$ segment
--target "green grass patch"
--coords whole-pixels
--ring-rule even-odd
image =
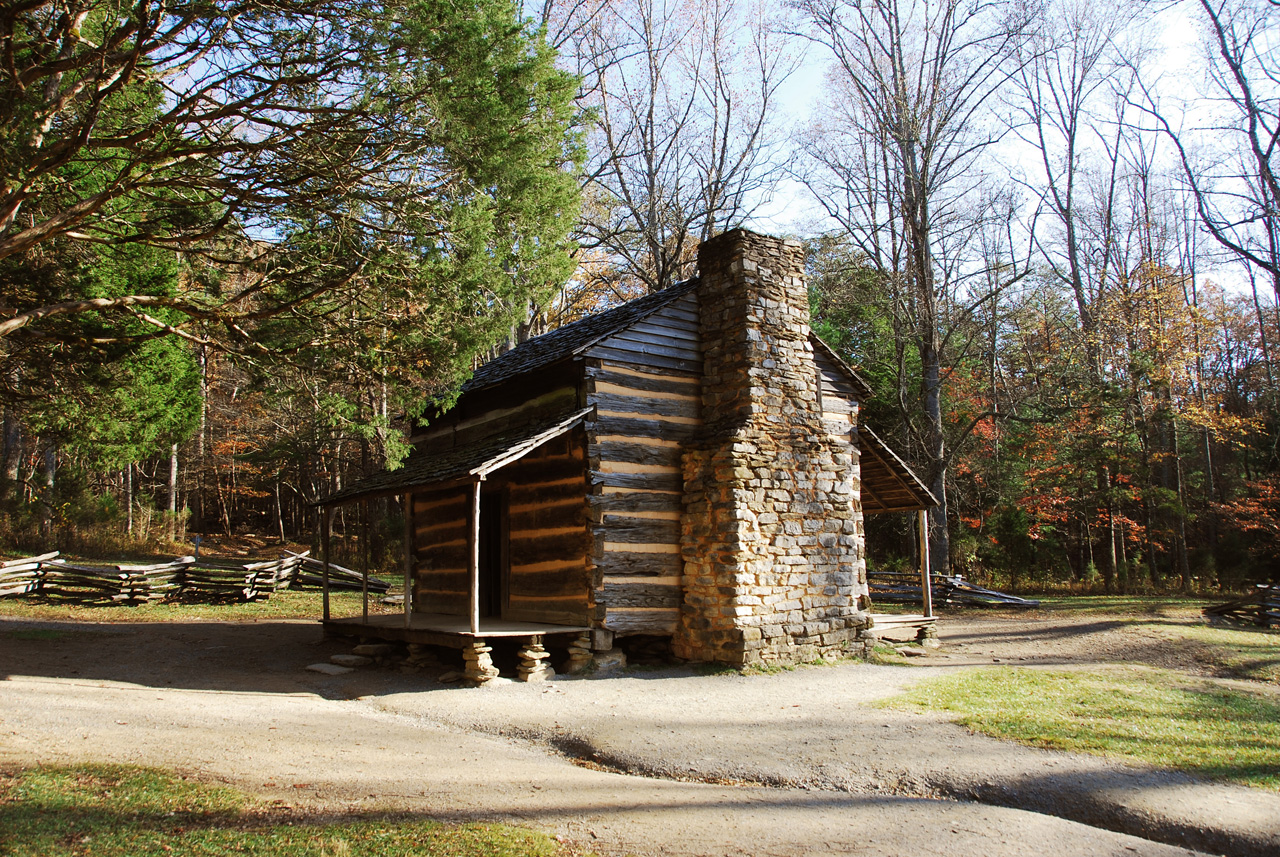
[[[135,605],[82,605],[25,597],[0,599],[0,617],[15,617],[48,620],[98,622],[177,622],[194,620],[217,621],[298,619],[318,619],[322,613],[322,592],[306,590],[274,592],[267,600],[255,602],[212,603],[160,602]],[[336,617],[360,615],[362,610],[361,593],[344,591],[330,593],[331,614]],[[401,607],[380,604],[381,594],[370,593],[370,613],[401,612]]]
[[[882,704],[897,707],[953,713],[960,724],[988,735],[1039,747],[1114,756],[1210,778],[1280,791],[1280,696],[1230,689],[1209,680],[1191,678],[1165,670],[1116,666],[1085,672],[993,667],[928,681]]]
[[[1041,609],[1055,612],[1088,615],[1127,615],[1181,618],[1201,615],[1204,607],[1213,602],[1202,598],[1147,596],[1114,595],[1110,596],[1040,596]]]
[[[97,857],[252,854],[261,857],[411,857],[550,857],[561,852],[557,843],[541,833],[498,825],[446,825],[430,822],[375,818],[316,823],[254,807],[245,796],[233,790],[188,782],[156,771],[120,766],[81,766],[69,768],[33,768],[0,779],[0,854],[16,857],[56,857],[91,854]]]
[[[1200,645],[1215,664],[1219,673],[1226,676],[1280,684],[1280,632],[1211,625],[1169,625],[1169,633],[1174,639],[1188,640]]]

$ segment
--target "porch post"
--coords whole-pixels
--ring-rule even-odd
[[[468,559],[470,578],[470,627],[472,635],[479,635],[479,614],[480,610],[479,599],[479,546],[481,481],[477,479],[473,484],[472,496],[471,523],[469,538],[469,555]]]
[[[369,502],[366,498],[361,503],[362,528],[360,553],[362,580],[362,593],[363,621],[367,626],[369,618],[368,589],[369,542],[370,534]]]
[[[404,582],[404,592],[403,601],[405,629],[411,629],[412,597],[412,584],[414,541],[416,529],[413,514],[413,495],[407,492],[404,496],[405,540]]]
[[[933,617],[933,607],[932,600],[927,511],[922,509],[918,512],[920,556],[920,569],[922,589],[923,617],[928,618]]]
[[[323,619],[327,622],[330,618],[330,602],[329,593],[330,571],[330,549],[333,508],[329,506],[321,507],[322,551],[322,587]]]

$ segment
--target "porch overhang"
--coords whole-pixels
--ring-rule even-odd
[[[860,453],[861,493],[864,514],[924,510],[940,504],[930,490],[901,458],[895,453],[872,431],[863,424],[856,429]]]
[[[940,505],[937,499],[905,462],[867,426],[857,426],[856,431],[860,453],[861,497],[864,514],[915,511],[917,515],[917,527],[923,606],[923,612],[915,626],[923,633],[933,633],[934,618],[932,605],[927,510]]]
[[[448,450],[421,453],[415,450],[401,469],[375,474],[317,501],[314,505],[328,508],[352,502],[407,493],[416,489],[434,489],[483,481],[490,473],[518,460],[543,444],[573,429],[590,415],[594,408],[585,408],[548,421],[537,423]]]

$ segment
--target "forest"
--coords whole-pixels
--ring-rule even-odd
[[[187,552],[195,534],[250,533],[309,544],[318,528],[312,501],[404,457],[406,427],[444,408],[476,365],[531,335],[693,275],[697,243],[739,224],[806,242],[814,329],[864,375],[875,393],[861,417],[905,456],[940,501],[927,526],[934,569],[1019,591],[1146,592],[1234,590],[1280,577],[1280,407],[1273,350],[1280,339],[1280,180],[1273,170],[1280,133],[1280,8],[1267,0],[1035,0],[550,0],[521,7],[502,0],[220,0],[216,3],[20,0],[1,9],[0,404],[3,408],[0,551]],[[890,569],[915,562],[908,515],[867,517],[869,566]],[[374,506],[375,561],[396,565],[401,517],[393,500]]]

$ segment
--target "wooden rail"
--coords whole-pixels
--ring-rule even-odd
[[[1271,586],[1259,585],[1255,593],[1247,597],[1205,608],[1203,612],[1210,617],[1220,617],[1226,620],[1269,628],[1280,628],[1280,586]]]
[[[323,585],[323,563],[307,555],[288,552],[280,559],[245,564],[181,557],[165,563],[146,565],[117,565],[95,566],[74,564],[58,558],[58,551],[0,563],[0,597],[30,595],[52,600],[86,604],[138,604],[178,597],[225,601],[250,601],[267,598],[274,591]],[[349,569],[330,564],[330,585],[338,588],[361,589],[361,575]],[[369,590],[384,593],[390,588],[385,581],[370,577]]]
[[[959,576],[931,575],[932,604],[983,606],[1013,606],[1035,608],[1041,603],[1037,600],[1026,599],[977,586]],[[895,603],[923,603],[923,597],[920,575],[913,573],[883,572],[868,572],[867,577],[872,601]]]

